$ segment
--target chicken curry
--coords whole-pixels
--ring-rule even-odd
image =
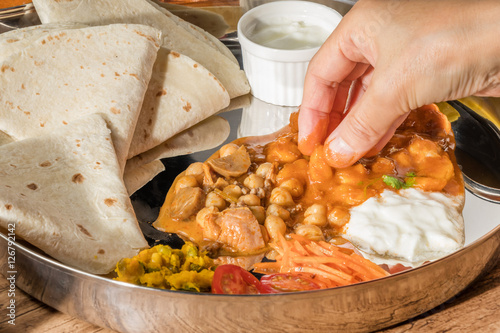
[[[352,166],[335,170],[326,163],[322,146],[317,146],[311,156],[302,156],[297,145],[297,113],[291,116],[289,126],[275,134],[263,137],[242,138],[224,146],[204,163],[198,162],[192,164],[177,177],[170,190],[154,226],[163,231],[174,233],[217,255],[250,255],[267,253],[272,259],[272,251],[268,252],[268,244],[279,237],[293,233],[314,241],[325,241],[335,244],[344,243],[342,236],[350,217],[350,209],[387,190],[396,191],[412,187],[422,191],[439,192],[452,196],[463,196],[464,188],[461,174],[453,154],[455,143],[449,122],[433,104],[413,111],[382,150],[374,156],[364,158]]]

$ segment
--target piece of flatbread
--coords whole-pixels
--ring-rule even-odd
[[[136,255],[140,249],[148,246],[138,225],[127,191],[123,183],[120,167],[115,154],[109,129],[101,114],[91,114],[36,137],[10,143],[0,147],[0,225],[6,229],[10,224],[15,225],[16,234],[63,263],[90,273],[103,274],[110,272],[121,258]]]
[[[230,127],[227,120],[218,116],[213,116],[205,120],[180,133],[161,144],[128,160],[125,169],[125,174],[143,165],[155,160],[189,154],[214,148],[223,143],[229,135],[230,131]]]
[[[18,31],[19,41],[15,41],[16,34],[10,34],[11,46],[10,54],[0,61],[0,128],[15,140],[20,140],[45,133],[84,115],[98,112],[103,113],[106,121],[112,132],[113,141],[120,165],[124,167],[141,107],[159,47],[160,35],[159,30],[143,25],[133,25],[118,24],[113,25],[75,29],[32,29],[29,45],[24,42],[27,33],[22,30]]]
[[[88,26],[82,24],[66,23],[54,23],[56,24],[38,25],[10,31],[0,34],[0,60],[5,59],[13,53],[17,52],[28,46],[33,42],[44,35],[56,30],[71,29],[83,28]]]
[[[9,136],[9,135],[2,131],[0,131],[0,146],[9,143],[16,141]]]
[[[206,69],[188,57],[162,48],[158,53],[158,58],[154,65],[152,78],[148,87],[136,128],[128,154],[129,159],[160,144],[177,134],[203,120],[229,105],[229,95],[221,83]]]
[[[229,27],[229,26],[222,15],[202,9],[169,3],[155,0],[155,3],[164,8],[173,14],[190,23],[196,25],[217,38],[223,37],[226,33]]]
[[[245,74],[236,63],[223,54],[216,48],[199,39],[188,30],[182,27],[160,10],[159,6],[148,0],[124,0],[120,1],[110,0],[96,0],[92,1],[80,0],[34,0],[34,4],[42,23],[65,22],[77,22],[90,25],[102,25],[114,23],[128,23],[145,24],[161,29],[163,38],[163,47],[185,55],[198,62],[210,71],[226,88],[231,98],[246,94],[251,90]]]
[[[202,66],[186,56],[161,48],[158,53],[153,71],[135,129],[135,134],[128,153],[129,158],[148,150],[164,142],[169,138],[226,107],[229,103],[229,95],[221,83],[207,70]],[[0,36],[0,59],[4,58],[12,53],[20,50],[48,33],[70,28],[74,29],[82,27],[82,24],[58,23],[22,29],[15,33],[7,33]]]
[[[159,160],[154,160],[146,164],[144,164],[132,169],[126,167],[124,175],[124,182],[128,192],[130,196],[150,181],[158,174],[165,170],[163,163]]]
[[[203,29],[189,22],[188,22],[164,8],[158,1],[152,1],[148,0],[150,3],[181,27],[201,41],[205,43],[215,49],[219,51],[228,58],[232,61],[239,66],[237,58],[233,54],[228,47],[227,47],[217,38]]]

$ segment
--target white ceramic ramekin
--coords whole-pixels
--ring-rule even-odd
[[[317,3],[306,1],[277,1],[264,4],[254,8],[245,13],[238,22],[238,36],[242,51],[243,65],[251,87],[252,95],[266,102],[278,105],[291,106],[298,106],[301,102],[305,75],[309,62],[320,47],[296,50],[286,50],[272,48],[260,45],[250,40],[249,36],[259,19],[267,19],[284,17],[319,26],[331,34],[342,18],[341,14],[329,7]]]

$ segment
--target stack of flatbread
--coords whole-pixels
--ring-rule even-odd
[[[119,259],[132,256],[147,245],[138,225],[128,196],[165,168],[159,159],[212,148],[222,143],[229,135],[229,125],[223,118],[213,115],[228,106],[231,99],[249,93],[248,81],[235,60],[225,46],[202,30],[174,16],[149,0],[113,1],[70,1],[42,0],[34,2],[43,25],[8,32],[0,35],[0,188],[0,228],[15,224],[16,234],[64,263],[92,273],[105,274],[112,270]]]

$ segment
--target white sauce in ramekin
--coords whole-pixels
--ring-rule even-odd
[[[425,192],[415,189],[409,189],[398,192],[387,190],[378,197],[372,197],[359,206],[353,207],[350,211],[351,216],[349,222],[345,227],[345,237],[371,260],[379,264],[383,263],[390,264],[401,263],[407,266],[417,266],[426,261],[438,259],[461,248],[464,243],[464,223],[459,200],[453,198],[441,193]]]
[[[259,19],[248,38],[254,42],[263,46],[277,49],[290,50],[296,50],[313,48],[321,46],[328,37],[329,32],[320,26],[300,20],[283,17],[278,17],[275,16]]]

